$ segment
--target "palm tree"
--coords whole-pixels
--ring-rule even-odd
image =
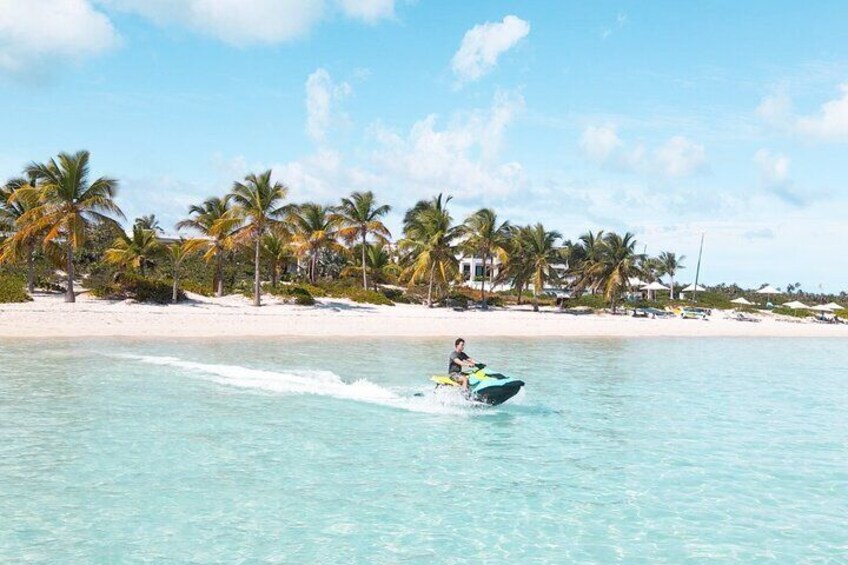
[[[243,182],[235,182],[231,193],[234,204],[238,207],[238,215],[243,223],[237,236],[240,240],[252,242],[254,249],[254,306],[261,306],[260,263],[262,238],[270,227],[278,223],[280,218],[287,209],[282,203],[288,193],[288,188],[280,182],[272,182],[270,169],[260,174],[250,174],[245,177]]]
[[[21,229],[21,218],[30,210],[38,205],[37,191],[19,191],[18,189],[26,187],[35,187],[36,179],[31,177],[30,179],[16,178],[10,180],[4,185],[0,187],[0,233],[13,234]],[[18,260],[24,257],[27,267],[27,293],[32,294],[35,288],[34,279],[34,254],[41,234],[33,232],[29,236],[19,238],[9,237],[5,240],[0,248],[0,262]]]
[[[576,278],[574,287],[581,290],[588,288],[591,294],[595,294],[601,282],[597,275],[600,266],[604,243],[603,244],[604,231],[600,230],[594,234],[591,230],[579,237],[576,243],[571,246],[569,260],[569,270]]]
[[[173,242],[165,246],[165,255],[169,261],[173,270],[173,281],[172,302],[177,304],[179,297],[180,285],[180,269],[184,261],[198,250],[204,243],[202,240],[194,239],[186,239],[180,238],[179,241]]]
[[[366,245],[365,264],[371,276],[371,283],[380,284],[386,284],[396,280],[399,274],[399,265],[394,261],[385,244],[372,244],[370,243]],[[358,276],[361,267],[349,266],[342,271],[342,276]]]
[[[633,235],[628,232],[623,237],[613,232],[605,234],[603,241],[604,242],[600,275],[603,282],[604,296],[610,302],[613,312],[615,312],[618,298],[622,289],[626,288],[630,277],[643,275],[638,266],[640,261],[644,256],[635,252],[636,241]]]
[[[533,311],[539,311],[538,296],[543,290],[546,284],[559,281],[559,276],[554,267],[564,261],[561,251],[556,244],[557,240],[561,239],[561,234],[556,231],[547,231],[540,222],[533,226],[529,226],[520,232],[522,252],[526,257],[530,270],[530,281],[533,285]]]
[[[308,277],[311,284],[316,282],[319,256],[323,250],[345,251],[336,239],[339,235],[338,225],[340,220],[331,207],[313,203],[306,203],[295,207],[291,211],[288,218],[292,231],[292,247],[297,257],[308,259]]]
[[[123,218],[123,214],[114,200],[117,189],[117,180],[102,176],[89,183],[89,163],[90,155],[88,151],[80,151],[74,154],[62,153],[46,163],[31,163],[25,170],[26,174],[36,180],[38,185],[19,188],[21,198],[37,198],[38,204],[20,218],[22,228],[15,236],[24,239],[44,233],[42,244],[45,249],[60,241],[64,248],[67,275],[66,302],[75,302],[74,284],[74,251],[82,247],[92,227],[104,223],[118,224],[109,214]]]
[[[140,226],[143,229],[149,230],[158,233],[164,233],[164,231],[161,227],[160,223],[155,214],[141,216],[135,220],[134,225]]]
[[[123,269],[129,268],[137,271],[144,278],[146,269],[155,267],[154,258],[161,252],[161,246],[153,230],[143,228],[140,223],[136,223],[133,227],[132,235],[121,233],[110,248],[105,251],[103,257],[106,262],[116,265]]]
[[[262,255],[267,259],[270,264],[271,270],[271,284],[273,288],[276,288],[279,279],[278,275],[280,265],[285,266],[291,256],[291,249],[288,242],[288,234],[283,234],[283,230],[276,229],[262,237]]]
[[[385,243],[391,235],[389,231],[380,219],[390,211],[391,207],[387,205],[377,206],[375,198],[371,191],[365,192],[353,192],[350,197],[343,198],[336,212],[336,216],[342,226],[338,235],[349,243],[359,240],[361,247],[361,263],[363,283],[363,288],[368,289],[366,256],[367,240],[369,235],[375,236],[380,242]]]
[[[515,288],[517,295],[517,304],[521,305],[524,291],[530,282],[532,275],[532,265],[523,243],[525,237],[524,233],[531,228],[524,226],[510,226],[506,240],[504,260],[499,271],[497,280],[501,283],[509,283]]]
[[[451,217],[446,207],[452,197],[445,198],[440,194],[430,200],[421,200],[405,214],[404,225],[404,239],[400,241],[401,246],[409,255],[409,265],[403,272],[411,284],[428,279],[427,305],[433,307],[433,289],[437,276],[441,284],[447,285],[459,276],[459,263],[456,256],[457,250],[456,241],[460,234],[458,227],[453,226]]]
[[[486,310],[485,289],[486,269],[488,265],[489,271],[490,287],[493,282],[494,258],[498,254],[503,260],[510,227],[508,222],[499,223],[496,213],[492,210],[487,208],[482,208],[467,218],[460,230],[461,235],[465,237],[463,247],[469,255],[482,257],[484,270],[481,280],[481,303]]]
[[[214,262],[215,266],[212,284],[214,293],[219,297],[223,296],[224,288],[223,265],[225,255],[233,246],[232,238],[234,226],[237,222],[230,204],[231,196],[226,194],[223,198],[213,197],[206,199],[201,205],[192,205],[189,210],[190,217],[177,223],[177,229],[189,228],[195,230],[206,238],[206,251],[203,257],[208,264]]]
[[[669,276],[670,280],[670,299],[674,301],[674,279],[677,271],[684,268],[683,261],[685,260],[685,256],[677,257],[675,253],[671,252],[661,252],[657,259],[660,266],[660,272]]]

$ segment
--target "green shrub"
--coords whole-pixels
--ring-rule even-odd
[[[344,298],[347,298],[357,303],[362,303],[379,305],[394,306],[394,303],[382,293],[370,290],[366,290],[362,288],[351,288],[344,292]]]
[[[123,274],[109,280],[101,275],[88,277],[87,282],[91,295],[100,298],[106,298],[120,300],[130,299],[142,302],[165,304],[172,302],[173,292],[172,281],[164,281],[145,278],[132,274]],[[181,289],[178,295],[178,300],[185,300],[185,295]]]
[[[772,312],[776,314],[798,318],[805,318],[813,314],[809,311],[801,309],[794,309],[780,306],[773,309]]]
[[[694,297],[695,301],[680,302],[680,304],[705,308],[720,309],[730,309],[734,307],[734,305],[727,296],[716,292],[708,291],[702,291],[695,294]],[[693,298],[693,293],[687,294],[687,298]]]
[[[193,280],[180,280],[180,288],[185,291],[208,297],[215,295],[211,287],[211,283],[204,283]],[[251,298],[252,296],[252,288],[251,290]]]
[[[293,299],[293,302],[298,305],[314,305],[315,301],[312,295],[304,286],[298,285],[278,285],[275,289],[269,285],[265,285],[264,290],[268,293],[281,298],[289,299]]]
[[[17,276],[0,274],[0,303],[20,303],[33,300],[25,291],[25,279]]]
[[[564,300],[564,306],[568,308],[579,307],[577,306],[588,307],[594,309],[603,309],[607,307],[607,300],[601,295],[584,295],[577,297],[571,298]]]

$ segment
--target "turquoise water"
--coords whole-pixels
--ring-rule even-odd
[[[0,562],[287,562],[291,563],[574,562],[697,562],[846,563],[848,552],[848,353],[845,340],[641,339],[611,340],[471,341],[467,351],[506,373],[526,376],[527,389],[503,407],[480,409],[449,394],[431,395],[425,375],[442,371],[451,343],[415,340],[298,341],[242,340],[192,342],[86,341],[3,342],[0,346]]]

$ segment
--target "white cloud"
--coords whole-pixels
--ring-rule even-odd
[[[302,37],[323,17],[325,9],[325,0],[100,0],[103,4],[114,8],[139,14],[159,24],[179,24],[235,45],[274,44]]]
[[[325,140],[327,131],[330,127],[334,116],[333,103],[347,97],[352,91],[351,87],[346,81],[339,84],[334,83],[328,72],[324,68],[320,68],[308,76],[305,87],[306,91],[307,122],[306,129],[307,133],[313,140],[321,142]]]
[[[797,119],[797,130],[802,134],[824,139],[848,139],[848,83],[843,83],[838,87],[842,94],[839,98],[823,103],[817,116],[802,116]]]
[[[378,147],[373,154],[373,163],[375,171],[417,195],[422,196],[438,190],[444,190],[460,198],[488,194],[502,196],[515,192],[524,182],[524,171],[520,163],[512,161],[502,162],[498,159],[504,133],[515,117],[524,107],[524,98],[516,94],[499,94],[488,111],[477,111],[453,120],[447,127],[439,129],[436,115],[430,115],[414,124],[406,135],[400,135],[380,127],[374,128]]]
[[[673,136],[660,146],[651,151],[642,143],[628,144],[619,137],[616,127],[611,125],[595,126],[591,125],[585,128],[579,143],[585,154],[589,159],[602,166],[613,170],[651,174],[657,174],[668,177],[680,177],[692,175],[702,170],[707,162],[705,148],[683,136]]]
[[[690,175],[702,169],[706,164],[706,154],[703,145],[697,144],[682,136],[674,136],[662,146],[656,150],[655,156],[657,164],[665,175],[671,177],[680,177]]]
[[[816,114],[810,115],[801,115],[793,114],[791,98],[784,92],[771,95],[764,98],[756,110],[757,115],[767,124],[781,128],[790,133],[805,137],[827,141],[832,140],[848,140],[848,83],[844,83],[839,86],[841,96],[823,103]]]
[[[0,70],[16,74],[33,71],[32,67],[57,59],[79,59],[97,55],[115,46],[119,40],[118,35],[108,18],[93,8],[87,0],[0,0]]]
[[[790,161],[788,157],[782,154],[773,153],[766,149],[759,149],[754,156],[754,161],[758,167],[762,184],[768,187],[780,186],[786,182],[789,170]]]
[[[394,0],[339,0],[342,11],[350,17],[358,19],[370,23],[386,18],[391,18],[394,14]]]
[[[459,48],[452,60],[452,70],[461,82],[470,82],[478,79],[489,72],[495,67],[500,56],[515,45],[531,31],[529,23],[513,15],[508,15],[500,22],[489,22],[477,25],[466,32]]]
[[[763,98],[755,113],[763,120],[768,123],[774,125],[783,125],[789,117],[791,112],[791,100],[785,92],[782,91]]]
[[[590,126],[585,128],[580,143],[581,147],[589,158],[599,163],[606,162],[615,150],[619,148],[622,144],[621,140],[618,136],[615,126],[608,125],[602,126]]]

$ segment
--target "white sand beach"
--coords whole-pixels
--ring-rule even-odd
[[[373,306],[337,299],[319,299],[315,306],[296,306],[280,303],[267,296],[265,306],[255,308],[239,294],[216,299],[191,295],[191,300],[175,305],[162,306],[92,299],[83,292],[75,304],[66,304],[59,294],[36,294],[34,302],[0,305],[0,338],[95,337],[159,337],[192,338],[274,336],[299,337],[453,337],[457,336],[568,337],[688,337],[712,336],[823,337],[848,337],[848,325],[832,325],[763,315],[760,323],[741,322],[730,318],[728,313],[718,311],[707,321],[678,319],[636,319],[628,316],[603,314],[575,316],[549,308],[534,313],[529,306],[483,311],[459,312],[443,308],[431,309],[418,305]]]

